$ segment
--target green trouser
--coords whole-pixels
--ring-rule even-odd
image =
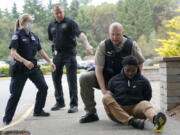
[[[79,80],[80,84],[80,93],[85,106],[85,108],[84,108],[87,114],[88,113],[96,113],[96,108],[95,110],[96,103],[94,99],[94,88],[98,88],[99,90],[99,86],[96,78],[95,71],[92,71],[84,73],[80,76]]]

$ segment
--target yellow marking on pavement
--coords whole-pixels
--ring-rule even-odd
[[[0,80],[10,80],[12,78],[8,77],[0,77]]]
[[[29,107],[23,115],[17,120],[6,126],[0,128],[0,131],[2,131],[12,127],[23,121],[25,119],[30,115],[34,107],[34,105],[31,105],[31,107]]]

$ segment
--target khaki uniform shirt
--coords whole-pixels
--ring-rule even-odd
[[[99,66],[104,67],[105,63],[105,40],[101,42],[97,48],[95,56],[95,65]],[[139,61],[141,63],[143,63],[145,60],[144,56],[142,54],[141,49],[140,49],[135,41],[133,41],[133,43],[131,55],[135,56]],[[121,44],[114,46],[116,52],[122,51],[121,50],[122,48],[127,39],[127,38],[124,37],[122,42],[121,43]]]

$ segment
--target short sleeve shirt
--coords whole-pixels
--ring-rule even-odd
[[[57,50],[60,49],[64,48],[68,48],[68,47],[70,48],[76,46],[76,36],[78,37],[82,31],[80,29],[76,22],[66,17],[60,22],[58,22],[55,20],[50,23],[48,27],[48,34],[49,40],[53,41],[53,42],[55,45]]]
[[[22,30],[19,30],[15,33],[13,35],[10,42],[9,49],[13,48],[17,50],[18,54],[24,58],[31,61],[32,60],[34,60],[34,58],[37,52],[38,51],[42,49],[40,43],[38,36],[31,32],[28,34],[26,33],[24,29],[20,29]]]
[[[95,56],[95,65],[99,66],[104,67],[105,61],[105,40],[101,42],[97,48]],[[132,52],[131,50],[131,55],[135,56],[139,61],[141,63],[143,63],[145,60],[144,56],[142,54],[141,50],[138,46],[138,44],[134,41],[133,40]],[[114,46],[116,52],[119,52],[122,48],[127,39],[127,38],[124,37],[122,43],[118,45],[120,46]]]

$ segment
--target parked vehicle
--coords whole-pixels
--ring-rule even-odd
[[[0,61],[0,67],[7,66],[9,66],[9,64],[4,61]]]
[[[39,59],[37,63],[38,63],[38,65],[48,66],[49,64],[43,59]]]
[[[95,69],[95,64],[94,60],[86,60],[87,64],[86,69],[88,71],[94,71]]]
[[[87,62],[82,60],[81,56],[76,56],[77,64],[77,68],[80,69],[86,69],[87,65]]]

